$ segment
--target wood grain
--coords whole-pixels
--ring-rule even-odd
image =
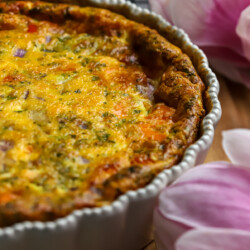
[[[222,131],[237,128],[250,128],[250,89],[248,89],[244,86],[240,84],[231,82],[219,76],[219,80],[221,89],[220,91],[219,98],[222,108],[222,116],[220,121],[215,131],[215,135],[213,143],[205,161],[205,162],[218,161],[229,161],[222,148]]]

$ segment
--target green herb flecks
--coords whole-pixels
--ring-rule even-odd
[[[135,110],[133,112],[136,114],[138,114],[142,111],[140,110]]]
[[[7,96],[7,98],[6,96],[7,100],[13,100],[17,98],[16,96]]]
[[[92,76],[91,80],[94,81],[96,81],[100,80],[99,76]]]
[[[84,58],[82,62],[81,63],[82,66],[85,67],[86,67],[89,62],[89,58]]]

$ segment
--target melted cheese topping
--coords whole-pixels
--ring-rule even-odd
[[[48,22],[39,22],[20,18],[15,29],[0,31],[0,184],[0,193],[13,193],[8,196],[1,195],[3,203],[13,200],[20,195],[24,196],[31,194],[37,195],[49,192],[57,196],[63,196],[67,192],[87,188],[89,178],[94,174],[96,169],[105,163],[119,163],[120,169],[136,164],[152,163],[163,159],[163,152],[164,148],[161,143],[169,136],[169,130],[175,110],[163,104],[154,104],[151,99],[153,90],[152,80],[147,77],[142,68],[138,63],[137,55],[129,45],[129,38],[125,31],[121,36],[96,36],[84,33],[68,32],[70,25],[63,27],[53,26]]]

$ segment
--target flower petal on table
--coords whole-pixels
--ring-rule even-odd
[[[155,235],[155,239],[157,244],[157,249],[162,250],[166,250],[166,249],[170,250],[174,249],[175,240],[188,230],[192,228],[180,223],[176,223],[175,221],[172,221],[164,217],[159,209],[155,209],[154,214]]]
[[[165,188],[160,195],[158,208],[161,214],[168,220],[174,221],[188,227],[215,227],[234,228],[246,230],[250,230],[250,198],[249,194],[250,186],[250,171],[248,168],[237,166],[224,162],[219,162],[215,163],[211,163],[199,166],[192,169],[185,173],[170,186]]]
[[[186,232],[193,229],[208,227],[219,228],[226,228],[246,230],[250,230],[250,198],[249,194],[250,186],[250,169],[247,167],[238,166],[225,162],[216,162],[198,166],[188,171],[181,176],[172,184],[163,190],[159,197],[158,204],[154,212],[154,221],[156,242],[159,249],[174,249],[174,244],[179,237]]]
[[[245,55],[248,59],[250,62],[250,6],[249,6],[242,12],[236,28],[236,32],[241,39],[243,46],[243,48]]]
[[[224,131],[222,133],[223,138],[222,142],[223,148],[228,157],[232,162],[232,163],[244,166],[248,166],[250,169],[250,130],[248,129],[232,129],[234,130],[230,130]]]
[[[220,250],[249,250],[250,242],[250,233],[246,231],[233,229],[213,228],[205,228],[203,229],[191,230],[181,236],[177,241],[175,245],[175,250],[188,250],[192,249],[199,250],[215,250],[213,249]]]

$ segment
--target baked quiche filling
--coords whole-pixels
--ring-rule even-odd
[[[99,206],[110,203],[119,195],[129,190],[144,186],[151,181],[156,174],[178,162],[181,158],[186,147],[196,139],[200,122],[204,114],[202,96],[204,86],[193,67],[189,58],[154,31],[140,24],[135,23],[106,10],[45,3],[13,2],[15,3],[0,3],[0,181],[0,226],[10,225],[16,222],[26,220],[51,220],[66,215],[76,208]],[[164,60],[164,48],[167,53]]]

